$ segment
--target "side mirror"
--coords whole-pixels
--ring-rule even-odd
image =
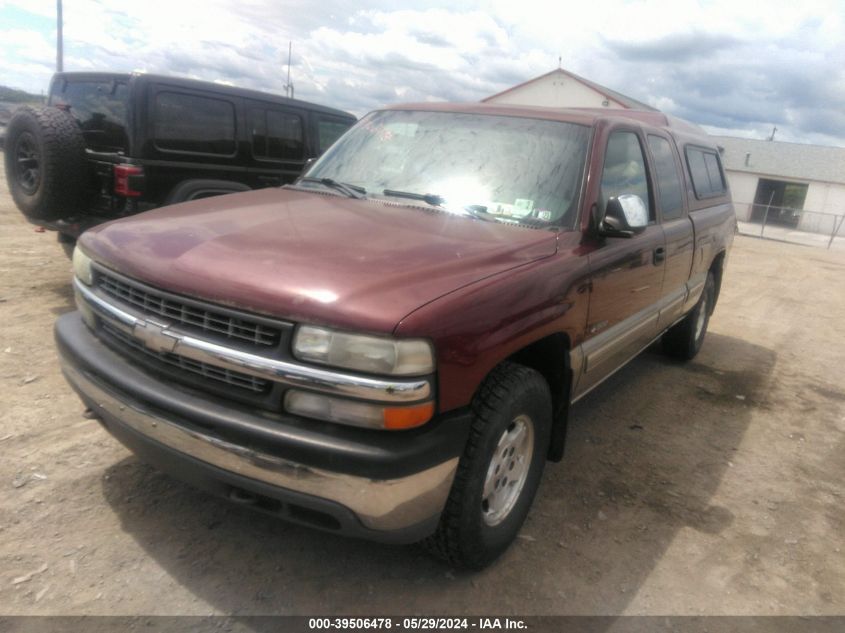
[[[606,236],[623,237],[630,237],[643,231],[648,225],[648,210],[645,203],[639,196],[631,194],[625,194],[617,197],[612,197],[608,200],[603,218],[599,225],[599,233]]]

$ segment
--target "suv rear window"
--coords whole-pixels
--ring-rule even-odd
[[[67,107],[82,129],[86,144],[91,150],[128,152],[127,118],[128,86],[125,81],[67,81],[55,82],[49,100],[50,105]]]
[[[170,151],[224,155],[233,155],[236,149],[235,132],[235,116],[234,105],[227,101],[190,94],[170,92],[158,92],[155,101],[155,119],[154,132],[155,144],[159,149]]]

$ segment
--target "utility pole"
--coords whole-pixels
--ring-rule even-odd
[[[287,78],[287,82],[284,86],[285,91],[286,95],[290,98],[294,98],[294,87],[291,82],[290,75],[291,65],[292,47],[292,43],[293,42],[289,41],[289,54],[288,63]]]
[[[63,70],[63,19],[62,0],[57,0],[57,28],[56,71],[61,73]]]

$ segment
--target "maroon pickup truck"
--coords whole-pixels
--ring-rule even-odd
[[[391,107],[371,113],[343,136],[293,185],[187,202],[101,225],[83,234],[73,258],[78,311],[59,318],[55,333],[65,375],[93,417],[141,458],[200,487],[265,512],[325,530],[391,542],[421,542],[455,566],[482,568],[508,547],[526,518],[546,461],[563,455],[568,408],[658,338],[671,356],[691,359],[699,349],[717,299],[736,220],[717,148],[698,127],[656,112],[534,108],[471,104],[423,104]]]

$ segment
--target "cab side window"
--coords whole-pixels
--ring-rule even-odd
[[[624,194],[631,194],[639,196],[649,210],[649,219],[653,222],[655,217],[651,199],[643,152],[637,135],[632,132],[621,132],[613,132],[608,141],[605,157],[601,183],[599,203],[604,210],[610,197],[617,197]]]
[[[725,193],[726,189],[725,180],[721,168],[719,159],[715,151],[702,149],[694,147],[686,147],[686,156],[695,194],[697,199],[719,196]]]
[[[668,140],[658,136],[648,135],[648,143],[654,158],[654,166],[663,220],[677,219],[683,215],[682,185],[674,157],[674,153]]]

